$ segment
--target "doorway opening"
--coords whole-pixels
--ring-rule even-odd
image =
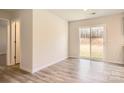
[[[87,27],[83,27],[79,29],[80,33],[80,58],[86,59],[99,60],[103,60],[104,58],[104,54],[105,42],[104,44],[105,40],[104,41],[105,37],[104,39],[105,35],[105,26],[101,25],[99,26]]]
[[[0,66],[5,66],[10,64],[10,27],[9,20],[7,19],[0,18]]]
[[[19,21],[11,20],[11,21],[7,19],[1,18],[0,19],[0,66],[7,66],[14,65],[18,63],[20,63],[20,25]]]

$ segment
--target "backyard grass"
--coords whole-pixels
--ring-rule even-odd
[[[103,57],[103,45],[102,44],[103,40],[98,38],[94,38],[96,39],[92,40],[93,42],[92,41],[91,52],[91,58],[90,55],[90,47],[89,40],[87,40],[85,39],[86,40],[82,39],[80,46],[80,57],[85,58],[99,59],[102,59]]]

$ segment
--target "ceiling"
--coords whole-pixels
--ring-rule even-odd
[[[86,19],[98,17],[110,15],[116,14],[124,12],[124,9],[86,9],[88,10],[80,9],[49,9],[51,10],[47,10],[50,11],[52,13],[53,13],[58,16],[68,21],[72,21]]]

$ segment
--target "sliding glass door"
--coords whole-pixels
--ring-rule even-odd
[[[90,44],[90,28],[81,28],[80,31],[80,57],[84,58],[88,58],[89,60],[90,57],[90,53],[91,55],[90,51],[90,47],[91,49]]]
[[[83,58],[97,60],[102,60],[104,56],[104,26],[94,26],[96,27],[91,27],[81,28],[80,31],[80,57]]]
[[[103,34],[104,36],[104,27],[100,26],[98,27],[92,27],[91,30],[91,59],[103,59],[104,54],[103,56],[104,52],[103,50],[104,50],[103,40],[104,40]]]

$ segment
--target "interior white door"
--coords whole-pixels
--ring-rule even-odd
[[[16,51],[15,50],[16,47],[15,46],[15,21],[11,21],[11,65],[14,65],[16,63],[15,56],[16,52],[15,54]]]
[[[13,65],[17,63],[20,63],[20,26],[19,21],[12,21],[11,26],[11,65]]]
[[[16,29],[15,33],[16,45],[16,63],[20,63],[20,59],[21,61],[20,56],[20,51],[21,53],[20,48],[20,25],[19,21],[16,21]]]

